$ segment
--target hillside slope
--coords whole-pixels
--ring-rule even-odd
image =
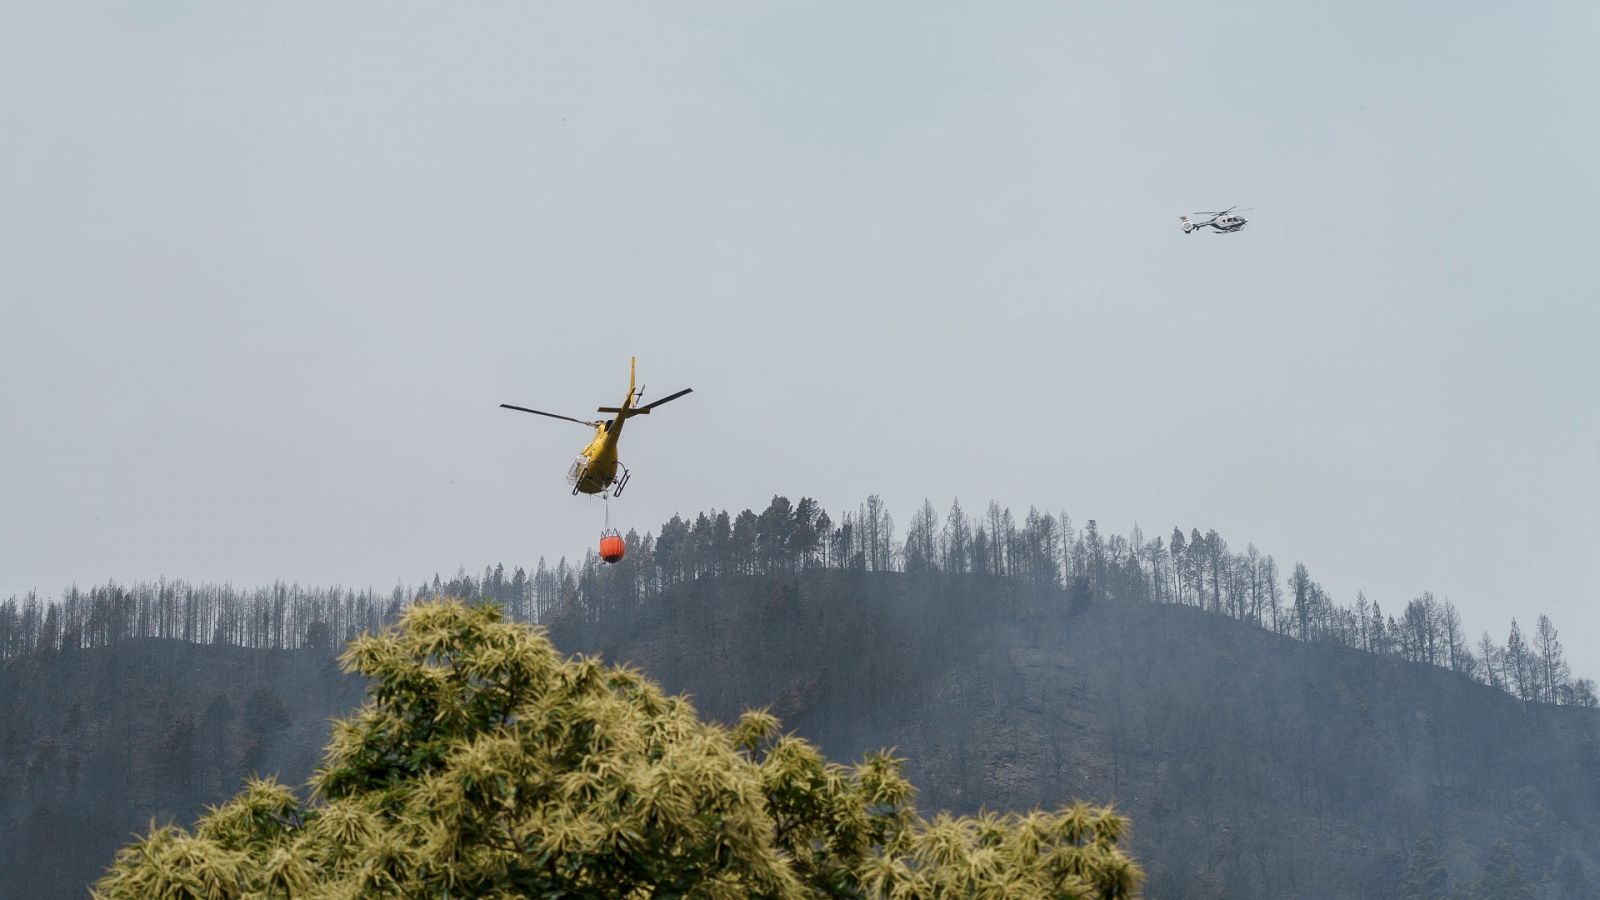
[[[1600,875],[1600,710],[1525,706],[1503,693],[1433,666],[1291,640],[1188,607],[1096,603],[1008,579],[835,571],[691,581],[608,621],[552,625],[558,647],[632,662],[670,690],[689,692],[704,715],[731,721],[743,708],[770,705],[793,728],[842,761],[886,745],[907,758],[925,810],[1022,809],[1080,799],[1115,802],[1134,820],[1132,850],[1149,871],[1151,897],[1393,897],[1416,838],[1430,832],[1456,885],[1472,881],[1499,839],[1548,897],[1584,896]],[[305,781],[327,741],[328,720],[359,705],[362,685],[318,651],[265,651],[135,639],[108,648],[65,652],[0,664],[0,882],[0,898],[78,897],[134,832],[155,819],[190,823],[203,807],[235,794],[247,772],[274,772],[291,785]]]
[[[685,583],[623,620],[553,628],[558,646],[630,661],[673,689],[692,694],[703,713],[729,720],[743,707],[770,704],[790,728],[820,743],[833,758],[853,758],[879,745],[899,748],[926,808],[1016,809],[1080,799],[1115,802],[1134,819],[1133,851],[1151,872],[1150,895],[1160,897],[1388,897],[1397,895],[1407,856],[1422,833],[1434,835],[1453,882],[1470,884],[1497,840],[1505,839],[1530,880],[1545,880],[1549,896],[1564,896],[1557,870],[1581,893],[1600,871],[1600,710],[1525,706],[1504,693],[1438,668],[1339,648],[1303,644],[1188,607],[1089,603],[1075,616],[1062,592],[993,579],[826,572],[796,577],[756,577]]]
[[[191,824],[205,808],[237,793],[246,775],[276,773],[290,785],[304,782],[320,759],[329,734],[328,719],[352,710],[362,699],[362,682],[340,673],[326,652],[254,650],[140,638],[101,649],[68,651],[0,664],[0,835],[0,900],[83,897],[89,884],[103,873],[117,849],[154,821]]]

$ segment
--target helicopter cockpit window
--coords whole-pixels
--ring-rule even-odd
[[[569,485],[576,486],[578,482],[582,477],[585,471],[587,464],[587,459],[582,456],[578,456],[574,461],[569,469],[566,479]]]

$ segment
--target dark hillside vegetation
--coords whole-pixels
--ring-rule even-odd
[[[766,706],[834,759],[851,760],[882,746],[908,757],[924,811],[1047,808],[1075,799],[1115,803],[1135,824],[1129,848],[1149,872],[1150,897],[1395,897],[1430,840],[1439,875],[1456,888],[1511,869],[1551,897],[1586,896],[1600,872],[1600,712],[1525,702],[1455,671],[1328,644],[1304,643],[1188,606],[1131,603],[1098,596],[1079,582],[1071,590],[995,576],[819,570],[775,575],[712,575],[680,581],[626,611],[553,619],[552,634],[564,652],[595,652],[636,665],[671,691],[687,691],[704,714],[731,722],[743,708]],[[356,706],[362,685],[336,671],[323,652],[257,650],[130,639],[107,647],[14,659],[0,667],[5,730],[0,758],[0,822],[14,838],[0,845],[5,897],[76,897],[150,817],[184,823],[236,792],[248,772],[276,772],[286,784],[303,783],[327,740],[327,720]]]
[[[160,639],[136,639],[102,649],[61,651],[0,663],[0,835],[0,899],[84,897],[87,885],[103,873],[115,849],[152,822],[190,822],[208,805],[233,794],[251,773],[276,773],[296,784],[308,777],[328,737],[328,719],[360,702],[361,683],[341,674],[325,652],[249,650]]]
[[[622,563],[606,567],[591,550],[578,565],[540,561],[533,570],[492,565],[478,578],[466,572],[410,590],[398,585],[391,593],[277,583],[252,589],[177,581],[69,588],[53,601],[31,594],[0,602],[0,660],[152,637],[255,648],[334,650],[355,636],[394,621],[411,600],[444,596],[494,599],[521,621],[590,620],[634,609],[675,584],[712,576],[794,573],[814,570],[996,576],[1036,585],[1085,590],[1102,599],[1195,607],[1310,643],[1329,644],[1439,666],[1470,676],[1528,702],[1592,707],[1598,704],[1594,681],[1571,673],[1556,625],[1541,613],[1525,631],[1514,617],[1503,644],[1484,631],[1475,642],[1453,603],[1426,592],[1405,602],[1398,617],[1359,592],[1353,603],[1337,604],[1298,562],[1286,577],[1274,559],[1251,544],[1239,553],[1217,532],[1173,528],[1170,542],[1147,538],[1137,526],[1127,536],[1103,533],[1092,519],[1079,529],[1065,512],[1055,515],[1032,508],[1021,518],[991,500],[984,516],[971,516],[955,501],[942,521],[928,501],[912,516],[902,541],[881,498],[874,495],[836,521],[812,499],[775,496],[765,511],[711,511],[663,523],[658,534],[628,532]]]
[[[734,577],[681,584],[629,617],[554,627],[557,645],[632,662],[673,690],[687,691],[705,713],[731,720],[743,708],[764,704],[836,759],[891,745],[909,757],[923,806],[965,812],[1050,806],[1073,797],[1116,804],[1136,824],[1130,848],[1147,867],[1151,897],[1397,897],[1418,838],[1431,836],[1452,885],[1471,886],[1503,839],[1526,876],[1557,897],[1563,870],[1582,893],[1600,871],[1600,713],[1590,709],[1528,705],[1457,672],[1346,648],[1298,642],[1188,607],[1099,602],[1060,591],[992,577],[920,577],[877,573],[823,572],[784,577]]]
[[[548,624],[562,649],[633,661],[672,690],[689,690],[703,711],[730,720],[742,707],[767,705],[838,760],[886,745],[908,752],[924,809],[1023,809],[1073,798],[1116,801],[1134,816],[1134,852],[1147,864],[1154,896],[1396,896],[1397,885],[1436,882],[1494,897],[1528,879],[1550,897],[1588,897],[1600,876],[1594,682],[1570,672],[1556,627],[1542,614],[1474,642],[1454,606],[1427,593],[1383,608],[1363,596],[1339,606],[1298,563],[1286,574],[1252,544],[1239,553],[1214,531],[1147,540],[1137,528],[1124,537],[1033,509],[1020,518],[994,503],[979,517],[954,504],[942,520],[926,502],[900,537],[877,496],[834,519],[811,500],[775,497],[765,510],[675,517],[654,534],[629,533],[623,562],[502,567],[382,593],[281,583],[249,589],[177,581],[71,588],[52,601],[32,595],[0,602],[0,825],[19,837],[0,846],[0,896],[78,896],[127,836],[153,816],[189,822],[203,803],[222,801],[254,770],[301,782],[324,746],[327,719],[354,706],[361,687],[336,673],[331,657],[348,639],[394,621],[414,599],[452,595],[501,603],[515,619]]]

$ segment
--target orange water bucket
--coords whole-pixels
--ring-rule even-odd
[[[599,554],[602,560],[609,564],[613,564],[621,560],[625,554],[625,547],[623,538],[615,530],[603,534],[599,543]]]

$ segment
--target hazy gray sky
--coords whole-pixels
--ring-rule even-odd
[[[582,554],[601,530],[601,501],[568,496],[561,476],[588,435],[579,427],[496,409],[504,401],[583,416],[621,399],[630,353],[652,395],[691,385],[696,392],[630,429],[623,451],[635,474],[613,523],[650,530],[675,511],[763,506],[773,493],[814,496],[836,514],[876,491],[902,523],[921,500],[1061,509],[1119,531],[1201,527],[1308,567],[1342,604],[1361,589],[1391,612],[1425,589],[1453,600],[1473,633],[1551,614],[1581,675],[1600,676],[1600,430],[1596,218],[1600,213],[1600,14],[1589,4],[1382,3],[768,4],[0,4],[0,595],[154,576],[387,586],[457,569]],[[1236,204],[1256,207],[1243,234],[1183,236],[1178,214]]]

